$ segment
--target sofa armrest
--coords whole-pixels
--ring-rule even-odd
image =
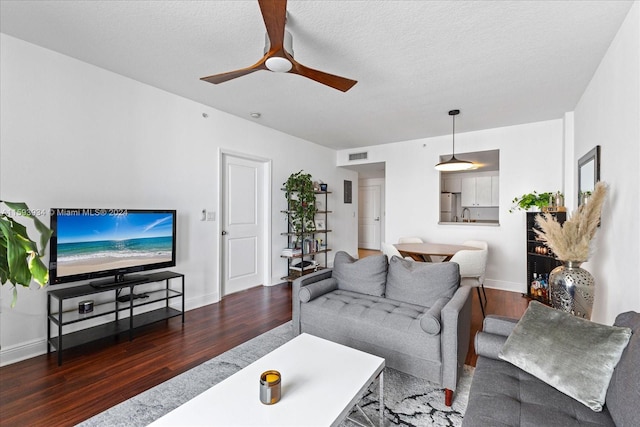
[[[508,337],[516,326],[518,319],[515,319],[501,316],[491,315],[487,315],[483,322],[483,327],[482,331],[485,332],[506,337]]]
[[[461,375],[469,346],[471,323],[471,292],[472,288],[467,286],[463,286],[458,288],[451,300],[444,306],[441,312],[441,340],[442,362],[442,387],[452,390],[456,389],[457,382]]]
[[[337,280],[332,277],[331,278],[325,279],[307,284],[301,287],[298,294],[299,296],[300,302],[305,303],[311,301],[320,296],[337,289]]]
[[[324,269],[313,273],[305,275],[294,280],[292,284],[292,317],[293,333],[294,337],[300,334],[300,290],[304,287],[316,282],[327,279],[332,277],[332,269]]]
[[[503,360],[499,358],[499,354],[503,347],[507,339],[507,336],[484,332],[481,331],[476,333],[474,344],[476,355],[498,360]]]
[[[441,329],[441,313],[442,309],[451,299],[444,297],[439,299],[431,306],[427,312],[423,314],[420,320],[420,325],[423,330],[427,333],[431,335],[436,335],[440,333]]]

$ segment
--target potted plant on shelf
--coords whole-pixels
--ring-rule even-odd
[[[292,231],[297,234],[296,242],[299,240],[302,233],[315,231],[315,216],[317,212],[315,193],[313,182],[310,175],[301,171],[291,174],[284,184],[285,196],[288,201],[288,212]]]
[[[17,299],[17,285],[29,287],[33,278],[42,288],[48,282],[49,272],[42,259],[52,231],[33,215],[33,211],[24,203],[17,203],[1,201],[9,210],[0,209],[0,281],[2,285],[9,282],[13,285],[13,296],[11,307],[15,306]],[[16,220],[21,217],[32,220],[40,236],[40,246],[29,237],[26,227]]]
[[[540,193],[534,191],[531,193],[526,193],[519,197],[515,197],[512,201],[513,205],[509,210],[510,214],[511,213],[517,210],[521,210],[528,211],[534,208],[541,210],[549,205],[551,197],[553,196],[553,193],[548,192]]]

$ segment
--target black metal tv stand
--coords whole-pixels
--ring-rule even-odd
[[[108,337],[128,333],[129,340],[133,339],[134,329],[174,317],[181,316],[184,324],[184,274],[167,271],[145,274],[143,281],[116,283],[107,287],[95,287],[90,284],[61,289],[50,290],[47,294],[47,354],[53,349],[57,351],[58,365],[62,365],[62,354],[63,350]],[[62,327],[110,315],[116,318],[111,321],[72,332],[64,332]],[[107,294],[95,302],[93,311],[86,313],[79,313],[78,306],[79,298],[92,296],[98,294]],[[137,299],[133,289],[137,286],[158,282],[165,282],[164,286],[144,290],[145,298]],[[179,297],[181,301],[181,311],[169,306],[169,301]],[[179,289],[171,288],[171,279],[180,279],[181,285]],[[146,311],[137,308],[153,304],[161,307]],[[129,298],[123,301],[121,292],[127,288]],[[121,312],[128,312],[128,317],[120,318]],[[52,337],[52,324],[58,334]],[[52,299],[57,299],[57,304],[52,307]],[[72,304],[68,304],[70,299],[78,299]]]

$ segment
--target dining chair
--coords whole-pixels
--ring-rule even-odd
[[[421,238],[417,237],[401,237],[398,239],[398,243],[423,243],[423,241]]]
[[[476,288],[482,312],[483,318],[485,317],[485,307],[487,303],[486,295],[483,284],[484,283],[488,251],[488,246],[486,242],[480,241],[470,240],[463,243],[464,246],[476,247],[481,250],[461,250],[454,254],[449,262],[455,262],[459,264],[461,280],[460,286],[470,286]],[[479,289],[482,288],[482,295]],[[484,294],[484,304],[482,296]]]
[[[402,254],[399,251],[394,245],[384,242],[382,243],[381,244],[381,249],[384,254],[387,255],[389,261],[393,256],[395,256],[393,255],[400,257],[398,258],[403,258]],[[405,259],[411,259],[407,257],[406,257]]]

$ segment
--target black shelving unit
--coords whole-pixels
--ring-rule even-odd
[[[324,220],[324,228],[311,231],[302,230],[302,232],[297,233],[292,230],[290,216],[292,212],[288,210],[282,212],[286,214],[288,227],[286,232],[280,234],[287,237],[287,248],[291,248],[294,242],[302,242],[300,245],[300,252],[290,255],[281,255],[281,257],[287,259],[287,275],[280,279],[290,282],[301,276],[327,267],[327,253],[332,250],[328,246],[328,235],[331,231],[328,226],[328,216],[333,212],[328,210],[328,195],[332,193],[329,191],[315,191],[317,201],[319,196],[324,203],[323,209],[317,211],[316,218]],[[317,265],[312,265],[300,267],[296,267],[296,263],[305,261],[316,261]],[[318,243],[322,240],[322,244]]]
[[[180,315],[184,324],[184,274],[167,271],[147,274],[140,280],[133,282],[127,282],[106,287],[96,287],[89,285],[84,285],[61,289],[49,290],[47,296],[47,350],[49,354],[53,348],[57,351],[58,365],[62,365],[62,351],[74,347],[104,338],[127,333],[129,340],[133,339],[135,329]],[[112,293],[113,298],[108,299],[95,305],[92,312],[87,313],[79,313],[77,306],[64,309],[65,301],[100,294]],[[113,315],[115,320],[72,332],[64,332],[63,327],[109,315]],[[165,282],[164,287],[143,291],[147,298],[139,299],[133,299],[135,287],[145,284]],[[138,312],[137,308],[163,302],[165,306],[148,311]],[[169,306],[170,300],[178,298],[181,300],[181,311]],[[180,279],[181,285],[180,290],[171,287],[171,279]],[[124,289],[128,289],[129,293],[124,295],[130,298],[119,302],[118,297]],[[120,318],[121,312],[128,312],[129,316],[124,318]],[[52,326],[56,329],[58,335],[52,336]],[[57,304],[51,304],[55,298]]]
[[[527,212],[526,231],[527,237],[527,290],[526,297],[537,300],[548,305],[550,304],[548,292],[549,287],[536,290],[532,288],[532,283],[541,277],[547,277],[553,269],[562,264],[548,248],[542,242],[537,239],[537,235],[534,230],[535,228],[539,229],[535,221],[536,216],[543,213],[537,212]],[[566,212],[548,212],[555,217],[560,224],[564,223],[566,219]]]

